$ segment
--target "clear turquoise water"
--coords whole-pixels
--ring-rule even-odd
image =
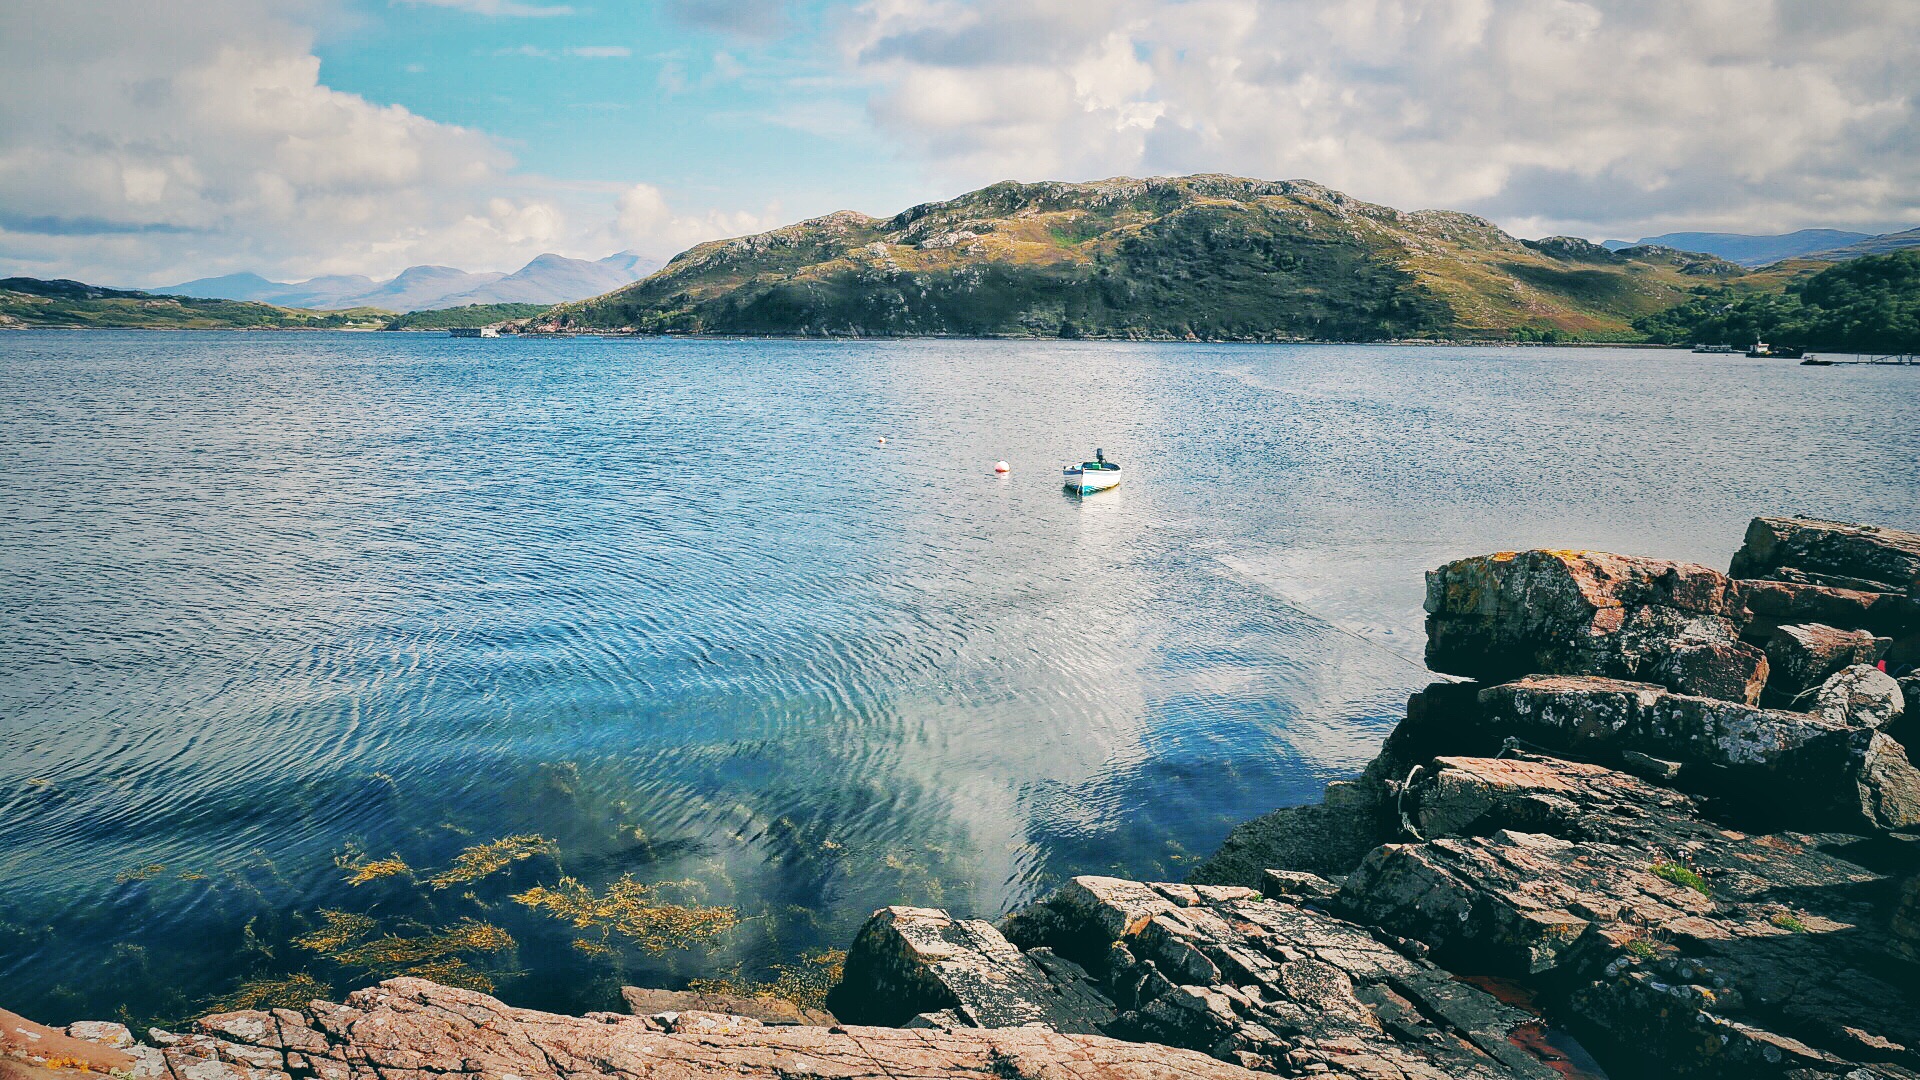
[[[255,980],[305,973],[339,990],[386,972],[299,944],[327,908],[365,916],[370,932],[416,939],[475,918],[507,930],[515,948],[456,955],[511,1002],[555,1008],[608,1008],[618,983],[760,978],[812,947],[844,945],[871,908],[906,901],[991,917],[1077,871],[1179,878],[1239,820],[1301,800],[1363,763],[1425,674],[1419,663],[1420,571],[1461,554],[1523,546],[1602,547],[1724,565],[1753,513],[1803,511],[1920,528],[1920,373],[1624,350],[645,340],[461,341],[426,335],[30,333],[0,335],[0,1003],[40,1018],[185,1016]],[[596,890],[628,874],[666,900],[736,907],[743,921],[713,942],[661,952],[595,936],[510,898],[565,874]],[[435,889],[424,881],[472,845],[519,833],[550,838],[548,852],[475,882]],[[1122,488],[1082,499],[1061,492],[1057,468],[1098,446],[1128,469]],[[355,886],[335,860],[392,854],[418,871]]]

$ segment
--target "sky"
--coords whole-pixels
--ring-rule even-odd
[[[882,215],[994,182],[1220,172],[1321,182],[1375,203],[1478,212],[1518,235],[1632,239],[1674,230],[1773,232],[1814,226],[1885,232],[1920,225],[1920,1],[1893,0],[659,0],[10,0],[0,7],[0,273],[145,287],[244,270],[287,281],[348,272],[385,278],[414,263],[509,271],[544,251],[594,259],[625,248],[664,258],[702,240],[749,233],[844,208]]]

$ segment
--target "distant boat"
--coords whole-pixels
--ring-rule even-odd
[[[1809,355],[1800,361],[1802,366],[1833,366],[1834,362],[1829,360],[1818,359],[1812,355]]]
[[[1764,341],[1757,341],[1745,354],[1750,358],[1766,358],[1799,359],[1806,355],[1804,348],[1789,346],[1774,346]]]
[[[1697,344],[1691,349],[1694,353],[1717,354],[1731,354],[1736,351],[1733,346],[1722,344],[1717,345]]]
[[[1103,450],[1096,449],[1094,460],[1063,468],[1064,487],[1082,495],[1115,487],[1120,483],[1121,475],[1120,466],[1105,459]]]
[[[497,328],[492,326],[476,327],[458,327],[450,329],[449,333],[451,337],[462,338],[496,338],[501,336]]]

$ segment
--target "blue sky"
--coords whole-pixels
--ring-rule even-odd
[[[316,42],[328,84],[379,101],[397,102],[430,119],[486,131],[506,141],[525,166],[553,179],[598,185],[640,178],[692,200],[740,208],[776,204],[806,215],[849,207],[887,214],[925,197],[917,170],[866,122],[863,88],[833,65],[833,29],[845,11],[818,4],[747,4],[702,21],[691,4],[678,17],[670,4],[506,4],[509,10],[566,11],[555,15],[481,15],[461,7],[363,2],[352,10],[357,17]]]
[[[148,286],[249,269],[284,281],[340,272],[384,277],[417,263],[510,271],[543,251],[590,258],[629,248],[654,256],[844,208],[882,214],[1000,181],[1210,173],[1316,180],[1373,203],[1478,212],[1518,235],[1632,239],[1672,230],[1771,232],[1817,226],[1876,232],[1920,225],[1920,3],[1905,0],[1333,0],[571,0],[31,0],[0,5],[0,272]]]

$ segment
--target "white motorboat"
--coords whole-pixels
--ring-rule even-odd
[[[1080,494],[1086,494],[1112,488],[1119,485],[1121,478],[1120,466],[1105,459],[1103,450],[1096,449],[1095,459],[1076,465],[1070,465],[1063,468],[1063,478],[1065,487]]]

